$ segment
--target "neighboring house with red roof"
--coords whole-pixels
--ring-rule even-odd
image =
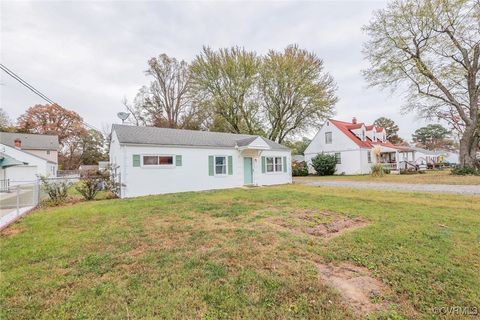
[[[311,163],[312,158],[321,153],[334,154],[337,160],[336,174],[367,174],[371,172],[371,168],[377,161],[372,149],[376,148],[380,150],[380,162],[390,169],[395,170],[414,164],[409,164],[415,160],[415,151],[408,147],[400,146],[396,146],[386,139],[386,132],[384,128],[357,122],[356,118],[353,118],[351,122],[346,122],[332,119],[328,119],[320,129],[304,152],[305,156],[305,161],[309,164],[310,172],[314,173]]]

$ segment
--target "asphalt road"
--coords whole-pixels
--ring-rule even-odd
[[[416,184],[394,183],[371,182],[353,181],[296,181],[295,183],[314,186],[323,186],[347,188],[370,189],[409,192],[420,192],[443,193],[470,195],[480,195],[480,185],[456,185],[434,184]]]

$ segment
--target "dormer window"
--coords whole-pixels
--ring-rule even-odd
[[[362,141],[365,141],[365,131],[362,130]]]

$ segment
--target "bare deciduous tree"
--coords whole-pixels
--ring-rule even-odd
[[[387,8],[376,12],[373,19],[364,29],[370,38],[365,47],[364,52],[372,67],[363,72],[371,85],[396,89],[407,88],[408,103],[405,110],[415,110],[427,118],[435,118],[445,120],[461,134],[460,145],[460,161],[462,165],[469,166],[480,165],[476,159],[480,141],[479,105],[480,87],[479,75],[480,67],[480,0],[395,0],[389,4]]]
[[[189,91],[191,80],[189,67],[187,62],[178,60],[170,57],[165,54],[162,54],[157,57],[151,58],[148,62],[149,67],[145,72],[147,76],[154,77],[149,86],[145,86],[140,89],[131,106],[125,99],[124,105],[133,117],[129,120],[137,125],[151,125],[160,127],[181,128],[196,126],[192,122],[197,119],[192,115],[196,113],[191,102]]]

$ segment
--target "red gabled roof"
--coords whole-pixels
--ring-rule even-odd
[[[358,124],[350,124],[346,126],[349,130],[359,129],[365,124],[361,123],[356,123]]]
[[[390,141],[382,142],[378,140],[374,142],[369,138],[367,137],[366,141],[363,141],[358,137],[350,130],[362,128],[361,127],[365,124],[361,123],[353,124],[349,122],[339,121],[340,120],[328,119],[333,124],[349,138],[359,146],[362,148],[371,148],[377,145],[396,149],[400,150],[407,151],[406,149],[410,149],[401,146],[397,146],[391,143]],[[382,132],[384,129],[381,127],[376,127],[376,132]],[[367,130],[373,129],[374,125],[366,126]]]
[[[363,141],[350,131],[352,125],[353,124],[349,122],[345,122],[332,119],[328,120],[332,123],[341,131],[354,142],[359,146],[363,148],[371,148],[372,146],[370,142],[368,141]],[[359,128],[363,125],[361,124],[356,124],[361,126],[357,127]]]

